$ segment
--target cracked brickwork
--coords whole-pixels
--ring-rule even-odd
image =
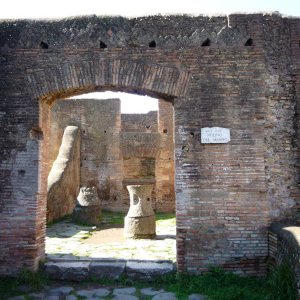
[[[272,220],[280,218],[296,211],[299,205],[299,109],[300,77],[300,18],[284,18],[277,14],[260,14],[244,15],[238,14],[223,17],[158,16],[132,19],[103,17],[87,17],[50,21],[1,21],[0,26],[0,113],[0,173],[0,274],[15,274],[24,266],[35,270],[44,255],[46,204],[46,180],[49,170],[46,153],[49,148],[50,106],[59,98],[100,90],[116,90],[148,95],[173,102],[174,110],[174,132],[175,188],[177,223],[177,268],[194,274],[204,271],[212,264],[249,274],[264,274],[268,249],[267,228]],[[201,127],[225,127],[231,129],[231,141],[227,144],[200,144]],[[108,48],[99,48],[104,42]]]

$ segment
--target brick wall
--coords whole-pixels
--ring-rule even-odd
[[[157,117],[157,111],[151,111],[146,114],[122,114],[121,117],[121,123],[122,121],[121,130],[123,132],[145,132],[149,133],[152,132],[157,132],[157,126],[158,122]]]
[[[0,59],[1,63],[0,82],[1,101],[0,136],[0,179],[0,274],[15,274],[23,265],[35,269],[44,253],[46,202],[45,183],[49,169],[46,158],[49,147],[49,108],[57,99],[77,94],[99,90],[114,90],[145,94],[174,102],[174,118],[175,188],[177,223],[177,263],[179,270],[197,273],[207,270],[208,266],[215,265],[250,274],[263,274],[266,269],[266,258],[268,254],[267,228],[271,220],[293,212],[299,205],[298,175],[299,171],[299,113],[299,19],[288,19],[276,14],[257,14],[214,17],[158,16],[132,19],[87,17],[52,21],[1,21],[0,26]],[[201,127],[225,126],[231,130],[231,141],[227,144],[200,144]],[[106,49],[99,49],[100,39],[107,45]],[[156,49],[148,46],[153,39],[156,43]],[[209,38],[210,46],[204,43]],[[46,42],[48,49],[42,47]]]
[[[56,152],[58,142],[65,127],[69,125],[75,125],[81,128],[82,137],[81,141],[80,168],[80,186],[96,186],[103,208],[117,208],[122,202],[122,159],[120,145],[120,130],[121,126],[120,113],[120,99],[99,100],[87,99],[77,99],[72,100],[57,101],[52,107],[51,112],[51,127],[50,138],[53,149],[50,153]]]

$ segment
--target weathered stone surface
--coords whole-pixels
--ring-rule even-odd
[[[125,267],[125,261],[123,262],[115,261],[117,262],[101,262],[93,261],[95,262],[91,262],[89,269],[89,275],[92,277],[97,278],[101,278],[118,279],[123,273],[124,275]]]
[[[126,265],[126,273],[129,278],[137,278],[151,281],[158,277],[169,273],[173,271],[174,271],[174,266],[172,263],[162,262],[163,263],[157,262],[148,262],[128,261]]]
[[[51,289],[47,292],[49,296],[50,295],[56,295],[61,296],[70,294],[73,290],[74,292],[74,288],[69,286],[62,286],[60,287]]]
[[[81,187],[79,193],[77,197],[77,205],[82,206],[96,206],[100,205],[100,199],[99,199],[96,187],[92,186],[94,187]]]
[[[174,293],[168,292],[164,292],[166,293],[161,293],[156,295],[151,299],[153,300],[176,300],[178,299]]]
[[[45,270],[50,279],[64,280],[68,280],[79,281],[86,279],[87,279],[90,262],[47,262],[49,263],[45,263]]]
[[[65,299],[68,300],[76,300],[79,298],[74,295],[68,295],[68,297],[67,295]]]
[[[125,219],[124,234],[126,238],[131,239],[133,239],[154,238],[156,236],[156,232],[155,215],[151,215],[153,216],[143,217],[135,217],[137,218],[125,216]]]
[[[78,126],[67,126],[64,130],[64,132],[57,157],[53,164],[48,177],[47,196],[47,221],[49,222],[63,217],[72,213],[76,203],[76,198],[80,185],[80,134]]]
[[[47,295],[42,299],[49,300],[60,300],[60,296],[54,295]]]
[[[128,212],[125,218],[124,230],[124,234],[126,238],[152,238],[156,235],[155,226],[155,217],[154,212],[152,208],[151,201],[151,193],[154,185],[131,185],[127,186],[130,196],[130,207]]]
[[[26,300],[25,296],[21,295],[19,296],[18,296],[7,298],[7,300]]]
[[[97,289],[93,289],[94,294],[92,294],[96,297],[104,297],[110,294],[110,291],[107,289],[103,288],[99,288]]]
[[[41,292],[39,293],[30,293],[29,296],[31,299],[36,300],[44,300],[46,296],[45,293]]]
[[[136,292],[136,288],[132,287],[128,287],[130,288],[115,288],[113,291],[113,295],[130,295],[135,293]]]
[[[193,294],[188,296],[188,300],[206,300],[208,299],[207,296],[199,294]]]
[[[90,225],[99,225],[101,222],[101,210],[102,210],[100,205],[96,206],[78,206],[78,205],[73,209],[72,220],[76,223]]]
[[[94,296],[94,291],[92,290],[79,290],[75,292],[77,293],[76,294],[81,297],[84,297],[89,298]]]
[[[135,296],[131,295],[119,294],[121,295],[117,295],[112,298],[114,300],[138,300],[139,298]]]
[[[141,294],[149,296],[153,296],[159,294],[159,293],[163,293],[166,291],[162,289],[158,290],[153,289],[155,288],[149,287],[151,288],[142,288],[141,290]]]

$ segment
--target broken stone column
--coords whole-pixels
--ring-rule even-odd
[[[101,213],[101,206],[100,199],[99,199],[96,187],[81,187],[79,193],[77,197],[77,204],[73,212],[73,221],[79,223],[90,225],[99,225],[100,221]]]
[[[156,236],[155,215],[151,205],[151,193],[154,185],[128,185],[127,188],[129,192],[130,198],[130,207],[127,215],[125,218],[124,234],[126,238],[140,239],[145,238],[152,238]]]

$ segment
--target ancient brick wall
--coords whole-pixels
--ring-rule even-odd
[[[158,179],[156,183],[156,210],[158,211],[171,212],[175,211],[175,202],[174,179],[174,112],[173,103],[169,101],[159,100],[158,131],[161,135],[161,149],[158,157],[156,161],[156,176]]]
[[[158,123],[157,116],[157,111],[151,111],[146,114],[122,114],[121,117],[121,123],[122,121],[121,130],[123,132],[157,132],[158,130],[158,126],[157,128]]]
[[[72,99],[66,100],[56,101],[51,110],[51,128],[50,133],[51,149],[53,145],[51,153],[55,152],[63,131],[66,126],[75,125],[80,128],[82,135],[81,141],[80,168],[80,186],[95,186],[102,203],[103,208],[114,208],[117,210],[122,202],[122,159],[120,145],[120,131],[121,127],[120,110],[120,99],[99,100],[91,99]],[[52,155],[50,153],[50,160]]]
[[[174,117],[175,189],[177,220],[177,265],[179,270],[198,273],[215,264],[250,274],[264,274],[268,249],[267,228],[271,220],[293,212],[299,204],[298,172],[299,168],[299,129],[299,19],[283,18],[279,15],[257,14],[253,15],[231,15],[227,17],[214,17],[160,16],[134,19],[114,18],[77,18],[58,21],[0,22],[0,91],[1,95],[0,168],[1,174],[0,189],[0,274],[13,274],[23,266],[35,269],[44,253],[45,219],[46,214],[45,183],[48,168],[46,150],[49,146],[49,108],[58,98],[98,90],[116,90],[151,95],[174,103]],[[200,144],[201,127],[229,127],[232,140],[226,144]]]

